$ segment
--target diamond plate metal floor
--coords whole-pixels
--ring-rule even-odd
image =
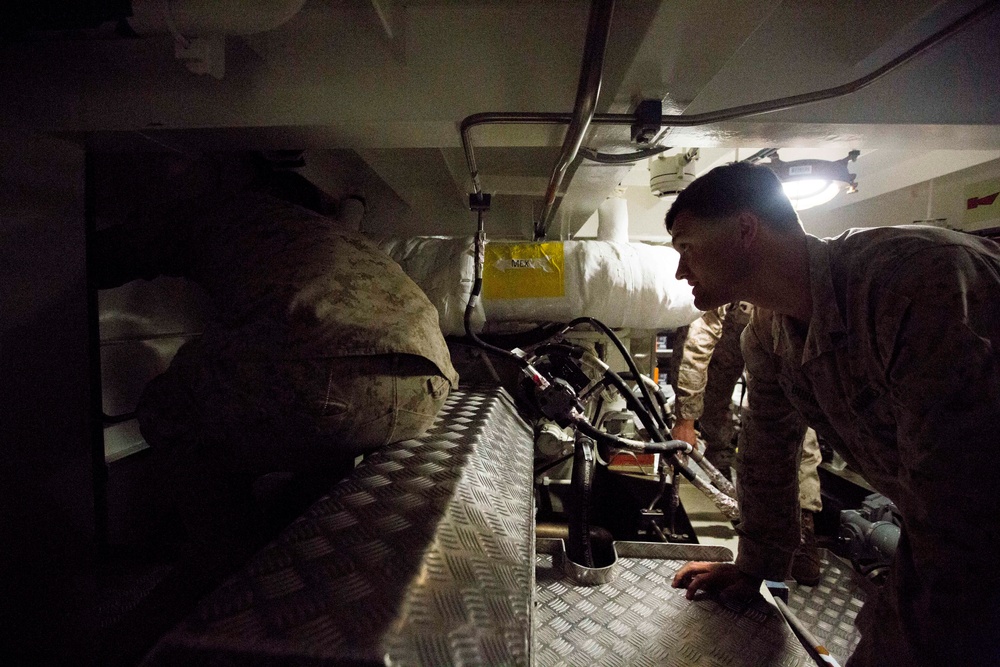
[[[721,667],[758,666],[795,667],[815,664],[777,612],[765,603],[741,609],[725,607],[712,599],[686,601],[683,590],[670,588],[674,573],[689,560],[729,560],[732,554],[724,548],[698,545],[618,543],[617,577],[610,582],[594,586],[579,585],[565,574],[558,557],[545,552],[536,555],[536,582],[534,656],[537,667],[577,667],[592,666],[625,667],[682,666]]]
[[[865,599],[865,591],[852,568],[825,549],[820,549],[822,580],[815,587],[803,586],[791,581],[786,582],[789,588],[788,606],[795,615],[840,663],[844,664],[860,640],[860,634],[853,624]]]
[[[373,454],[251,560],[247,566],[201,602],[193,614],[159,641],[144,663],[148,665],[435,665],[525,665],[529,663],[531,595],[534,577],[532,477],[533,435],[504,389],[463,389],[452,393],[432,429],[423,437],[389,446]]]

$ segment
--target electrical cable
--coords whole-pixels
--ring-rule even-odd
[[[474,261],[475,277],[473,288],[470,293],[464,316],[464,324],[466,333],[469,338],[483,349],[512,359],[521,369],[526,369],[529,365],[526,360],[507,350],[489,344],[479,338],[472,329],[471,319],[481,293],[483,282],[482,278],[484,257],[485,234],[483,216],[483,210],[478,210],[477,233],[475,239],[475,257]]]
[[[492,333],[488,334],[481,332],[477,335],[487,343],[498,347],[527,349],[532,348],[551,339],[563,327],[562,323],[549,322],[538,326],[532,329],[518,332],[506,333]]]
[[[769,158],[777,153],[778,148],[767,148],[761,150],[741,161],[754,164],[765,158]]]
[[[588,160],[604,164],[630,164],[646,158],[653,157],[667,151],[673,148],[669,146],[658,146],[627,153],[601,153],[594,149],[583,147],[579,149],[578,153]]]

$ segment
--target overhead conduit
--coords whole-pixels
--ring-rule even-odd
[[[590,11],[583,61],[573,114],[557,161],[549,180],[543,209],[535,227],[535,240],[544,239],[555,210],[555,201],[566,172],[576,157],[595,112],[600,92],[606,48],[609,36],[615,0],[593,0]]]
[[[547,237],[549,223],[554,212],[554,201],[568,166],[576,156],[584,133],[590,124],[631,126],[636,120],[634,114],[599,114],[587,112],[595,105],[600,86],[600,74],[594,75],[590,69],[599,61],[603,67],[603,52],[610,29],[611,8],[596,0],[592,6],[580,91],[577,97],[578,107],[571,113],[515,112],[489,112],[471,115],[462,120],[460,129],[463,146],[475,194],[483,194],[469,131],[476,126],[491,124],[567,124],[571,126],[549,183],[544,211],[535,228],[535,240]],[[665,115],[660,118],[663,127],[691,127],[721,122],[788,109],[843,96],[859,91],[993,11],[1000,5],[1000,0],[992,0],[979,6],[868,74],[844,84],[816,91],[692,115]],[[585,81],[592,87],[596,79],[596,88],[582,89]],[[593,25],[598,18],[608,23],[598,26]],[[601,50],[599,58],[593,54],[599,46]]]

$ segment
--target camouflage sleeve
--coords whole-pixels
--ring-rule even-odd
[[[675,409],[678,417],[684,419],[697,419],[701,417],[704,407],[704,396],[708,373],[708,367],[714,350],[722,334],[725,315],[725,305],[715,310],[706,312],[703,316],[691,324],[681,352],[681,358],[677,373],[677,380]]]
[[[902,514],[915,568],[898,572],[910,597],[896,615],[907,620],[904,641],[918,647],[963,646],[963,652],[947,661],[951,664],[972,664],[978,661],[964,651],[976,643],[963,644],[964,626],[975,626],[988,617],[993,621],[980,629],[992,639],[1000,622],[1000,571],[995,560],[1000,540],[997,524],[1000,508],[996,420],[1000,412],[1000,318],[998,263],[956,247],[931,249],[908,261],[908,274],[889,284],[878,304],[876,327],[880,349],[873,365],[884,372],[897,433],[900,464],[899,478],[905,480],[894,499]],[[940,623],[943,618],[968,620]]]
[[[735,528],[740,536],[736,564],[742,572],[764,579],[783,581],[799,539],[798,470],[805,425],[779,386],[776,362],[767,341],[770,336],[771,318],[759,309],[744,332],[741,340],[749,383],[748,406],[743,412],[743,425],[737,453],[737,493],[741,517]]]

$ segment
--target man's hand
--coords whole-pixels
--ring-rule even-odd
[[[690,419],[678,419],[670,432],[673,439],[685,441],[693,447],[697,445],[697,437],[694,425],[694,420]]]
[[[691,600],[700,589],[710,593],[718,593],[735,600],[748,601],[758,595],[762,580],[746,574],[739,570],[735,564],[714,562],[689,562],[678,571],[673,580],[672,587],[686,589],[686,599]]]

